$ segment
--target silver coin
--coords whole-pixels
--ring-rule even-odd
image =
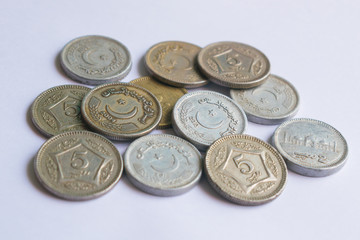
[[[206,154],[204,169],[210,184],[220,195],[232,202],[243,205],[257,205],[266,203],[274,199],[280,195],[284,188],[287,177],[287,170],[285,162],[281,156],[273,147],[261,140],[248,135],[231,135],[219,139],[211,145]]]
[[[348,152],[348,147],[345,139],[335,128],[323,122],[312,119],[301,118],[287,121],[280,125],[275,131],[273,137],[273,143],[275,146],[285,159],[288,167],[291,170],[302,175],[314,177],[321,177],[330,175],[341,169],[345,164]]]
[[[131,143],[124,155],[125,170],[128,178],[134,185],[143,191],[154,195],[163,196],[172,196],[181,194],[190,190],[200,179],[202,170],[201,155],[197,149],[193,145],[182,139],[172,135],[162,134],[160,135],[148,135],[140,138]]]
[[[97,85],[114,82],[124,78],[129,72],[131,68],[131,57],[129,51],[122,43],[110,38],[102,36],[83,36],[70,41],[63,49],[60,56],[60,62],[62,67],[68,76],[73,79],[80,82],[91,85]]]
[[[209,45],[202,49],[198,55],[198,62],[200,70],[213,82],[220,85],[236,89],[251,88],[260,85],[266,80],[270,73],[270,63],[267,57],[259,50],[251,46],[236,42],[218,42]]]
[[[211,91],[196,91],[185,95],[179,99],[174,108],[172,115],[172,122],[175,132],[195,145],[199,150],[205,150],[217,139],[224,136],[243,133],[245,131],[247,124],[247,119],[245,114],[241,107],[231,99],[219,93]]]
[[[121,156],[115,146],[108,140],[100,135],[86,131],[71,131],[54,136],[44,143],[38,152],[34,164],[34,169],[37,177],[43,186],[52,193],[62,198],[69,200],[86,200],[95,198],[104,194],[114,187],[119,180],[123,170],[123,162]]]
[[[230,89],[230,94],[233,100],[241,106],[245,112],[249,121],[261,124],[268,124],[266,125],[278,124],[293,117],[297,112],[299,108],[299,94],[291,83],[275,75],[270,75],[266,81],[260,86],[254,88],[243,90]]]

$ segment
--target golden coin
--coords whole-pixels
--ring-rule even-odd
[[[80,108],[83,97],[90,91],[90,88],[76,85],[64,85],[53,87],[45,91],[38,96],[33,103],[31,109],[31,117],[34,124],[40,132],[49,137],[68,131],[81,130],[87,130],[87,127],[82,118]]]
[[[193,88],[202,86],[208,83],[205,77],[201,75],[196,66],[196,58],[201,48],[195,45],[189,43],[177,41],[168,41],[159,43],[151,47],[147,52],[145,58],[145,65],[150,74],[165,83],[173,86],[180,87]]]
[[[136,138],[147,134],[151,131],[158,125],[162,115],[161,105],[154,95],[145,89],[128,83],[112,83],[98,86],[90,91],[84,98],[81,108],[82,115],[91,128],[113,140],[123,140]]]
[[[130,83],[132,83],[136,85],[144,88],[148,90],[153,93],[160,103],[162,110],[162,117],[158,126],[158,129],[163,129],[171,127],[171,116],[173,108],[178,99],[182,96],[188,92],[185,88],[178,88],[163,84],[150,77],[146,76],[147,77],[142,77],[131,81]]]

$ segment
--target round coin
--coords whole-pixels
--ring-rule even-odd
[[[256,123],[269,125],[278,124],[293,117],[297,112],[299,108],[299,95],[294,86],[287,81],[275,75],[270,75],[266,81],[261,85],[255,88],[240,90],[231,89],[230,92],[232,99],[240,105],[246,113],[248,120]]]
[[[247,118],[240,106],[231,99],[219,93],[211,91],[196,91],[185,95],[179,99],[174,108],[172,115],[173,128],[177,134],[188,140],[201,150],[205,150],[217,139],[227,135],[240,134],[245,131],[247,124]]]
[[[199,69],[209,78],[209,80],[219,85],[236,89],[249,88],[257,86],[261,84],[266,80],[270,73],[270,62],[264,54],[251,46],[235,42],[217,42],[207,46],[201,50],[198,56]]]
[[[258,205],[269,202],[279,196],[283,190],[287,179],[287,170],[286,165],[282,157],[273,147],[261,140],[248,135],[233,135],[224,137],[219,139],[211,145],[206,154],[205,163],[205,171],[211,186],[222,196],[232,202],[242,205]]]
[[[80,130],[86,130],[87,128],[82,118],[80,108],[83,97],[90,91],[90,88],[76,85],[63,85],[61,86],[54,87],[45,91],[38,96],[33,103],[31,109],[31,117],[34,124],[39,131],[46,136],[50,137],[67,131]]]
[[[73,131],[60,134],[53,137],[44,143],[38,152],[34,164],[35,174],[43,186],[52,193],[62,198],[69,200],[86,200],[98,197],[109,191],[119,180],[123,170],[123,164],[121,156],[115,146],[107,139],[97,134],[86,131]]]
[[[209,82],[198,72],[196,64],[196,57],[201,48],[195,45],[189,43],[176,41],[168,41],[159,43],[151,47],[146,54],[145,59],[145,65],[148,71],[159,80],[167,84],[178,87],[194,88],[205,85]]]
[[[177,100],[182,96],[188,92],[185,88],[178,88],[163,84],[157,81],[150,77],[142,77],[129,82],[131,83],[144,88],[153,93],[160,103],[162,110],[162,117],[158,126],[158,129],[165,129],[171,127],[171,116],[173,108]]]
[[[70,41],[63,49],[60,55],[60,63],[66,74],[71,78],[82,83],[92,85],[96,85],[113,82],[123,79],[130,71],[131,67],[131,57],[129,51],[122,43],[110,38],[102,36],[83,36]]]
[[[123,140],[136,138],[147,134],[158,126],[162,113],[160,104],[154,95],[145,89],[128,83],[113,83],[101,85],[91,90],[83,99],[81,110],[84,118],[91,128],[113,140]]]
[[[345,139],[335,128],[323,122],[312,119],[300,118],[287,121],[280,125],[275,131],[272,139],[275,146],[285,159],[288,167],[291,170],[302,175],[313,177],[322,177],[330,175],[341,169],[345,164],[348,152],[348,147]]]
[[[190,143],[178,137],[172,135],[162,134],[160,135],[148,135],[140,138],[131,143],[124,155],[125,170],[128,178],[134,185],[143,191],[154,195],[163,196],[173,196],[185,193],[191,189],[200,179],[202,170],[201,155],[199,151]]]

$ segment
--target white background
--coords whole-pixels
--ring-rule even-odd
[[[0,76],[1,80],[0,108],[1,112],[0,125],[1,138],[0,179],[0,239],[221,239],[360,239],[360,199],[359,176],[360,166],[359,123],[360,15],[360,1],[297,1],[237,0],[207,1],[185,0],[176,2],[167,0],[159,1],[100,1],[2,0],[0,6]],[[95,200],[76,202],[66,201],[53,196],[41,187],[33,173],[32,160],[40,146],[47,140],[35,130],[29,119],[29,107],[37,95],[50,87],[66,84],[78,84],[67,77],[60,68],[57,56],[66,43],[76,37],[91,34],[105,35],[119,40],[128,47],[132,55],[133,67],[124,82],[146,75],[142,58],[148,48],[158,42],[168,40],[186,41],[203,47],[213,42],[226,40],[242,42],[258,48],[268,56],[272,65],[272,72],[292,82],[297,88],[301,96],[301,107],[297,117],[309,117],[324,121],[338,129],[348,141],[350,151],[347,163],[341,171],[331,176],[323,178],[304,177],[290,172],[286,188],[279,198],[268,204],[256,207],[243,207],[228,202],[217,195],[210,187],[205,178],[191,191],[178,197],[165,198],[148,195],[133,187],[124,176],[111,192]],[[249,123],[247,133],[268,141],[276,126],[265,126]],[[116,143],[119,150],[122,154],[129,143]],[[217,89],[211,86],[203,89]]]

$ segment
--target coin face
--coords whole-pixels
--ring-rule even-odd
[[[275,131],[273,138],[273,142],[275,146],[285,159],[288,167],[291,170],[302,175],[314,177],[320,177],[327,176],[336,172],[344,166],[348,152],[348,147],[345,139],[335,128],[323,122],[312,119],[301,118],[287,121],[280,125]]]
[[[287,177],[287,170],[286,165],[282,157],[273,147],[261,140],[248,135],[233,135],[224,137],[219,139],[211,145],[206,154],[205,163],[205,169],[210,185],[221,195],[228,200],[241,205],[259,205],[270,201],[276,198],[283,191]]]
[[[73,79],[80,82],[91,85],[97,85],[117,81],[125,77],[129,72],[131,68],[131,57],[129,51],[122,43],[110,38],[102,36],[84,36],[75,39],[68,43],[63,49],[60,56],[60,62],[62,67],[68,76]]]
[[[249,121],[261,124],[278,124],[294,116],[297,112],[299,108],[299,95],[294,87],[287,81],[275,75],[270,75],[266,81],[261,85],[254,88],[243,90],[230,89],[230,94],[233,100],[237,102],[244,110]]]
[[[191,189],[200,179],[202,170],[201,155],[197,149],[190,143],[178,137],[165,134],[159,135],[148,135],[140,138],[131,143],[124,155],[125,168],[127,176],[132,183],[140,189],[150,194],[162,196],[172,196],[184,193]]]
[[[123,140],[136,138],[149,133],[151,131],[158,125],[162,115],[162,112],[160,104],[154,95],[145,89],[128,83],[114,83],[110,84],[105,84],[92,89],[85,97],[83,101],[81,110],[84,118],[91,128],[113,140]]]
[[[173,108],[179,98],[188,92],[185,88],[178,88],[163,84],[150,77],[142,77],[129,82],[131,83],[144,88],[153,94],[154,94],[160,103],[162,110],[162,116],[159,124],[157,128],[160,129],[165,129],[171,127],[171,116]]]
[[[146,54],[145,59],[145,65],[147,69],[153,76],[167,84],[178,87],[193,88],[203,86],[209,82],[198,72],[196,64],[196,57],[201,48],[195,45],[189,43],[176,41],[168,41],[159,43],[151,47]]]
[[[34,164],[35,171],[36,175],[43,186],[52,193],[62,198],[70,200],[85,200],[98,197],[109,191],[120,179],[123,169],[123,164],[121,156],[115,146],[107,139],[97,134],[86,131],[71,131],[54,136],[44,143],[38,152]]]
[[[264,54],[251,46],[235,42],[217,42],[219,43],[214,43],[207,46],[201,50],[198,56],[199,69],[213,82],[220,85],[236,89],[255,87],[263,83],[270,74],[270,62]]]
[[[87,128],[81,114],[80,108],[83,97],[91,90],[86,87],[75,85],[64,85],[51,88],[45,91],[38,96],[33,103],[31,109],[31,117],[34,124],[39,131],[48,137],[68,131],[79,130],[86,130]]]
[[[241,107],[229,98],[219,93],[211,91],[196,91],[185,95],[179,99],[174,108],[172,118],[173,127],[176,133],[181,136],[192,142],[195,146],[201,150],[205,150],[217,139],[227,135],[240,134],[245,131],[247,124],[246,116]]]

